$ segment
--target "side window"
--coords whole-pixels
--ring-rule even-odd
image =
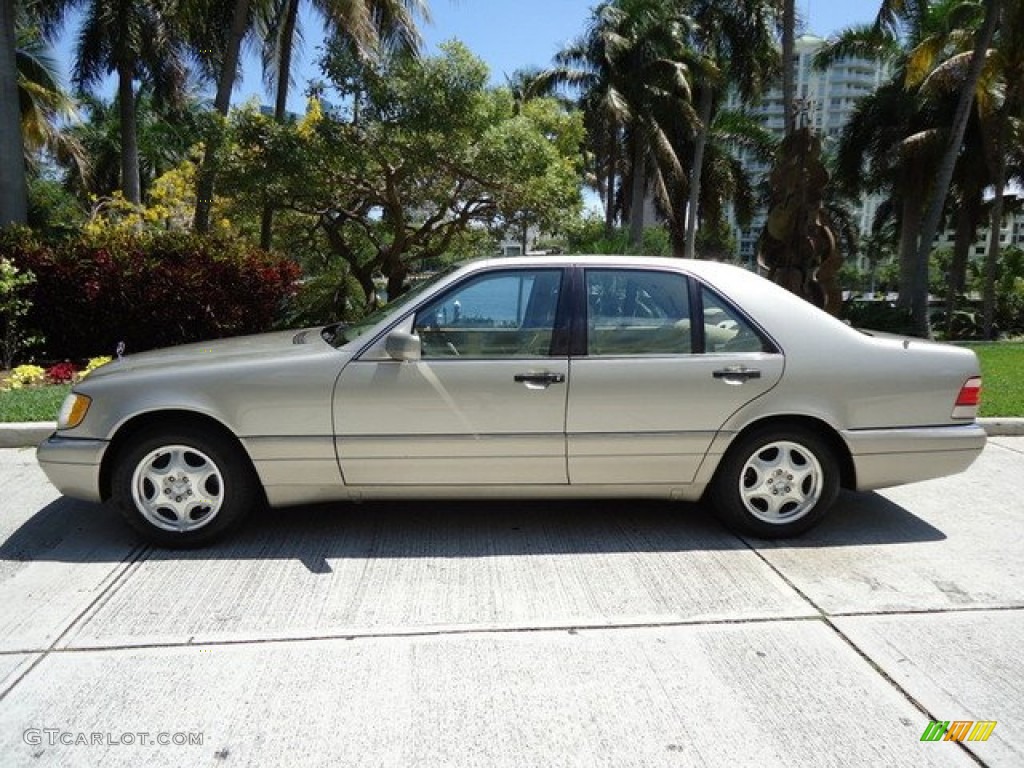
[[[481,275],[459,285],[433,301],[417,313],[412,331],[421,338],[423,359],[465,357],[472,358],[503,357],[507,358],[547,356],[550,352],[561,285],[562,271],[557,269],[532,269],[503,271]]]
[[[686,354],[692,352],[688,281],[686,277],[675,273],[651,270],[607,269],[587,269],[586,274],[588,355],[600,356]]]
[[[749,352],[768,352],[773,351],[772,347],[750,323],[713,292],[703,286],[701,292],[704,320],[704,331],[705,349],[706,353]]]

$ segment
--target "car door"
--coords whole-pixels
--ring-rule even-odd
[[[556,268],[493,269],[472,275],[416,309],[400,327],[420,337],[421,360],[401,363],[376,353],[377,344],[347,366],[340,377],[335,396],[336,445],[346,485],[408,485],[451,486],[567,483],[564,434],[568,380],[568,320],[561,320],[564,270]]]
[[[567,433],[568,469],[571,484],[683,484],[691,482],[716,433],[731,414],[775,385],[783,373],[784,357],[755,326],[721,297],[678,272],[658,269],[587,267],[584,272],[585,353],[571,357]]]

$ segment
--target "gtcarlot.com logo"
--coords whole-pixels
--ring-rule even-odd
[[[997,721],[930,721],[926,727],[919,741],[935,742],[940,741],[953,741],[957,742],[970,741],[987,741],[997,725]]]
[[[200,732],[98,732],[72,731],[55,728],[28,728],[23,733],[23,741],[30,746],[174,746],[202,746],[204,733]]]

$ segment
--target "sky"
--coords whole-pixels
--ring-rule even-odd
[[[433,22],[421,26],[428,53],[447,40],[458,38],[487,63],[491,70],[492,82],[501,83],[517,69],[549,66],[554,53],[584,32],[590,12],[598,0],[429,0]],[[806,31],[825,37],[847,26],[871,21],[879,3],[871,0],[797,0],[798,12],[805,21]],[[320,75],[316,67],[317,49],[323,38],[322,23],[307,11],[301,19],[305,42],[293,69],[295,84],[289,96],[289,109],[302,114],[305,110],[304,83]],[[264,90],[257,57],[249,54],[244,61],[242,78],[233,95],[233,103],[238,104],[253,98],[272,104],[272,98]],[[75,17],[71,17],[56,51],[67,84],[73,55]],[[110,98],[115,90],[111,79],[103,89]]]

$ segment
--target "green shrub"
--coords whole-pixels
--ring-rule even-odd
[[[843,305],[840,317],[856,328],[905,335],[914,335],[914,325],[909,310],[899,308],[884,302],[870,302],[848,301]]]

